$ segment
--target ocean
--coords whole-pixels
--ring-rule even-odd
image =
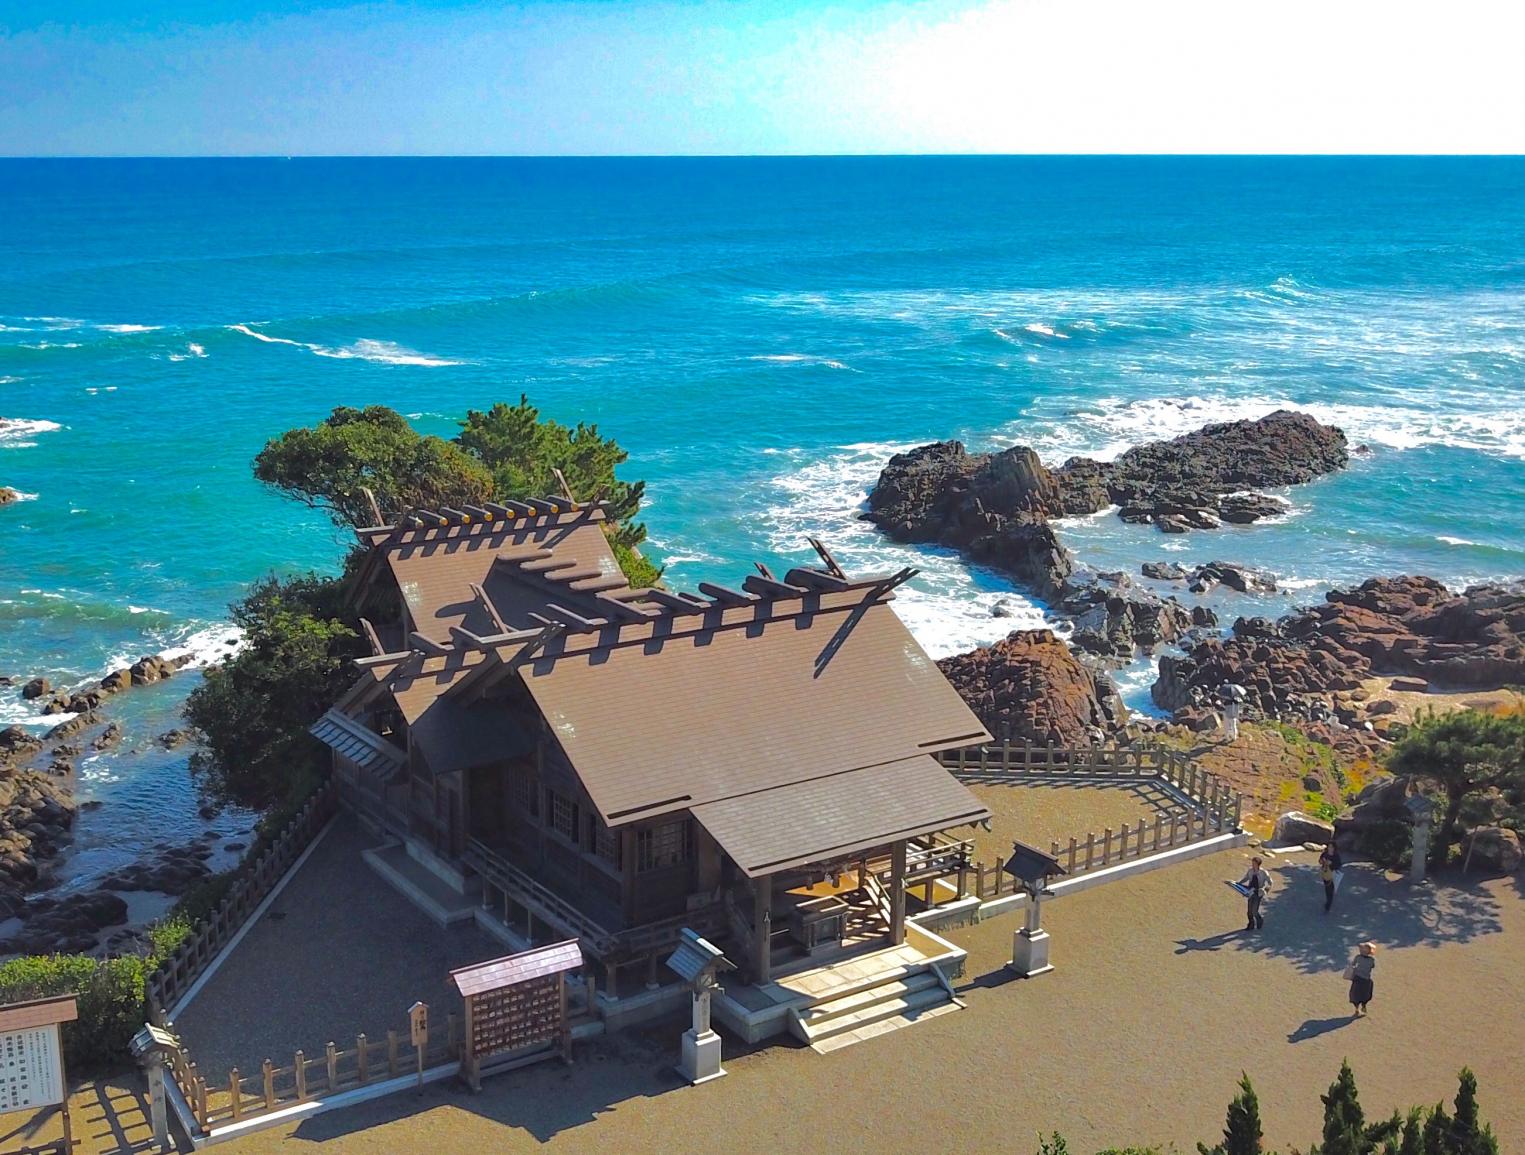
[[[1133,571],[1146,559],[1247,561],[1275,572],[1285,592],[1258,598],[1221,591],[1213,600],[1223,614],[1279,612],[1376,573],[1423,572],[1455,585],[1525,574],[1525,161],[1514,159],[827,158],[564,160],[496,159],[0,160],[0,480],[25,498],[0,512],[0,673],[79,684],[146,652],[187,652],[204,664],[237,642],[225,608],[259,574],[335,567],[344,539],[325,516],[262,489],[249,463],[266,439],[344,405],[389,404],[425,431],[450,436],[466,410],[526,395],[549,417],[595,423],[631,453],[624,476],[647,480],[650,550],[677,586],[736,579],[756,562],[813,558],[805,536],[819,535],[850,570],[918,567],[897,606],[928,651],[946,655],[1046,621],[1045,608],[947,552],[891,544],[856,517],[868,488],[892,452],[954,436],[978,450],[1029,443],[1051,464],[1286,406],[1307,410],[1370,449],[1342,473],[1286,492],[1291,508],[1273,523],[1172,537],[1104,515],[1064,523],[1063,537],[1084,562]],[[108,709],[127,729],[122,747],[80,759],[83,813],[68,883],[76,887],[154,844],[244,822],[198,816],[184,751],[160,747],[194,674],[117,697]],[[0,691],[0,724],[48,725],[14,688]],[[1153,665],[1141,661],[1118,675],[1129,703],[1146,708]]]

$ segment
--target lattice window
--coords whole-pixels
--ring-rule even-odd
[[[540,813],[538,784],[533,775],[527,772],[521,771],[513,774],[511,778],[511,795],[514,806],[522,814],[532,818],[538,819]]]
[[[602,820],[595,815],[590,815],[590,822],[592,833],[592,846],[597,857],[617,868],[621,865],[619,834],[607,827]]]
[[[574,845],[579,845],[579,808],[573,800],[552,790],[548,790],[549,802],[549,815],[551,828]]]
[[[642,872],[674,867],[687,861],[692,851],[691,825],[685,820],[670,823],[641,830],[637,834],[637,869]]]

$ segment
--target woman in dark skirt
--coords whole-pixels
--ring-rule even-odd
[[[1352,960],[1347,970],[1350,980],[1349,1001],[1355,1009],[1353,1014],[1358,1017],[1366,1013],[1368,1004],[1374,994],[1373,974],[1375,963],[1374,953],[1376,948],[1374,943],[1367,941],[1359,944],[1357,953]]]

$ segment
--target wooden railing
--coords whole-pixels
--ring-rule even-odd
[[[384,1040],[370,1041],[364,1033],[356,1036],[354,1046],[341,1050],[331,1041],[321,1054],[310,1056],[298,1049],[289,1065],[277,1067],[267,1058],[255,1073],[232,1069],[224,1081],[208,1082],[183,1050],[170,1052],[167,1072],[183,1097],[200,1132],[205,1135],[219,1127],[257,1117],[289,1106],[414,1073],[418,1068],[417,1053],[404,1036],[391,1029]],[[423,1063],[425,1069],[460,1061],[463,1037],[455,1014],[449,1014],[443,1032],[432,1032]]]
[[[530,910],[538,917],[576,938],[593,953],[603,955],[613,950],[616,934],[595,922],[554,892],[507,861],[485,844],[474,839],[469,842],[462,860],[486,881],[509,898]]]
[[[1189,756],[1176,751],[1145,747],[1075,747],[1009,741],[985,746],[944,752],[939,757],[952,774],[967,783],[1069,780],[1155,782],[1178,804],[1157,812],[1152,824],[1143,819],[1050,844],[1050,851],[1070,877],[1160,853],[1185,844],[1241,829],[1243,799],[1219,777],[1201,769]],[[1017,892],[1019,885],[1001,870],[1002,861],[972,865],[975,894],[983,900]]]
[[[156,1022],[163,1018],[202,973],[307,848],[335,811],[338,796],[331,780],[313,794],[282,831],[258,857],[241,865],[230,890],[215,910],[196,925],[186,939],[156,967],[145,982],[150,1014]]]

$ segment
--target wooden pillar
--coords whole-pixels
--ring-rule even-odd
[[[761,984],[771,982],[771,925],[772,883],[771,876],[761,876],[753,880],[754,896],[754,936],[755,958],[754,962],[755,982]]]
[[[905,879],[907,859],[907,840],[901,839],[892,843],[891,860],[891,887],[890,892],[891,914],[890,938],[893,945],[901,945],[905,939]]]

